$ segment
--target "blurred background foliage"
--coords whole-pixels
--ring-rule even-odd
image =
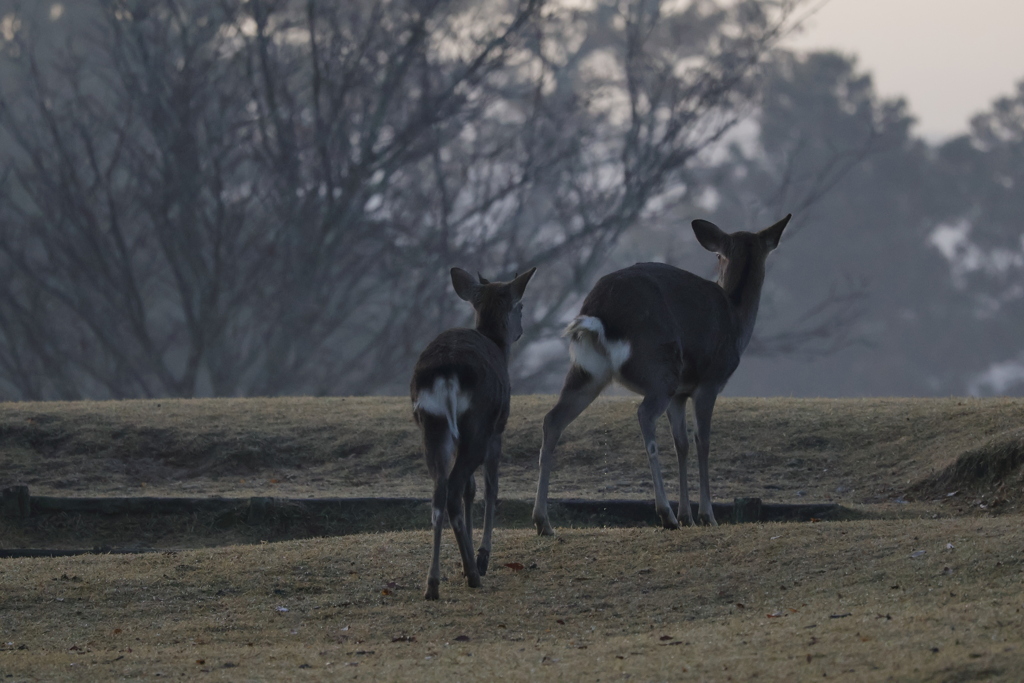
[[[856,396],[1024,393],[1024,192],[1024,85],[976,116],[969,132],[938,145],[916,138],[905,102],[880,98],[850,55],[782,51],[777,44],[801,20],[800,0],[578,2],[395,0],[222,0],[85,0],[73,3],[0,3],[0,398],[8,400],[100,398],[404,393],[418,351],[443,328],[470,323],[469,309],[452,294],[447,270],[455,264],[496,280],[538,265],[525,307],[526,331],[513,366],[515,392],[557,391],[569,359],[558,333],[600,274],[635,261],[663,260],[713,278],[714,259],[696,245],[688,221],[701,216],[730,231],[762,228],[790,211],[795,217],[771,263],[756,336],[727,392],[736,395]]]

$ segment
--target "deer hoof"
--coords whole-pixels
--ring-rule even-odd
[[[482,585],[482,583],[479,575],[476,574],[467,576],[467,583],[468,587],[473,588],[480,588]]]
[[[537,534],[541,536],[554,536],[555,533],[548,520],[544,519],[545,520],[535,520],[535,525],[537,529]]]
[[[439,581],[436,579],[430,579],[428,582],[424,598],[427,600],[439,600]]]
[[[657,510],[658,515],[661,520],[663,528],[668,529],[678,529],[680,525],[676,517],[670,509],[661,508]]]
[[[488,568],[490,551],[484,548],[480,548],[478,551],[477,560],[477,568],[480,576],[485,576]]]
[[[713,516],[709,514],[699,514],[700,523],[705,526],[718,526],[717,522]]]

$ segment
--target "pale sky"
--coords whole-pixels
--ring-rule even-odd
[[[806,22],[804,32],[783,42],[789,49],[834,49],[857,56],[859,70],[872,73],[877,92],[884,96],[904,96],[918,121],[915,132],[934,142],[967,131],[970,116],[988,108],[995,98],[1012,94],[1016,83],[1024,78],[1024,0],[831,0]],[[808,8],[819,5],[822,0],[809,0]]]

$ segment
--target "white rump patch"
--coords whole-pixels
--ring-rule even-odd
[[[595,377],[604,377],[611,373],[618,374],[622,365],[629,359],[631,351],[630,343],[625,340],[611,341],[607,339],[603,323],[597,317],[581,315],[572,321],[563,334],[570,338],[570,353],[573,363]]]
[[[446,377],[440,376],[435,379],[434,385],[430,388],[420,390],[412,408],[439,417],[447,418],[450,433],[453,439],[459,439],[459,434],[457,424],[457,418],[466,412],[471,406],[471,394],[461,388],[457,377]]]

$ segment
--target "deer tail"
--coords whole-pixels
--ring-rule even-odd
[[[595,316],[580,315],[567,326],[562,336],[569,338],[571,356],[573,364],[597,377],[604,377],[613,372],[618,372],[622,365],[630,357],[630,343],[626,340],[608,340],[603,322]]]
[[[419,410],[432,415],[445,418],[452,439],[456,441],[459,437],[457,420],[460,412],[466,409],[469,405],[460,405],[460,402],[465,403],[467,398],[463,393],[457,376],[437,376],[434,380],[433,385],[419,390],[414,403],[414,410]]]

